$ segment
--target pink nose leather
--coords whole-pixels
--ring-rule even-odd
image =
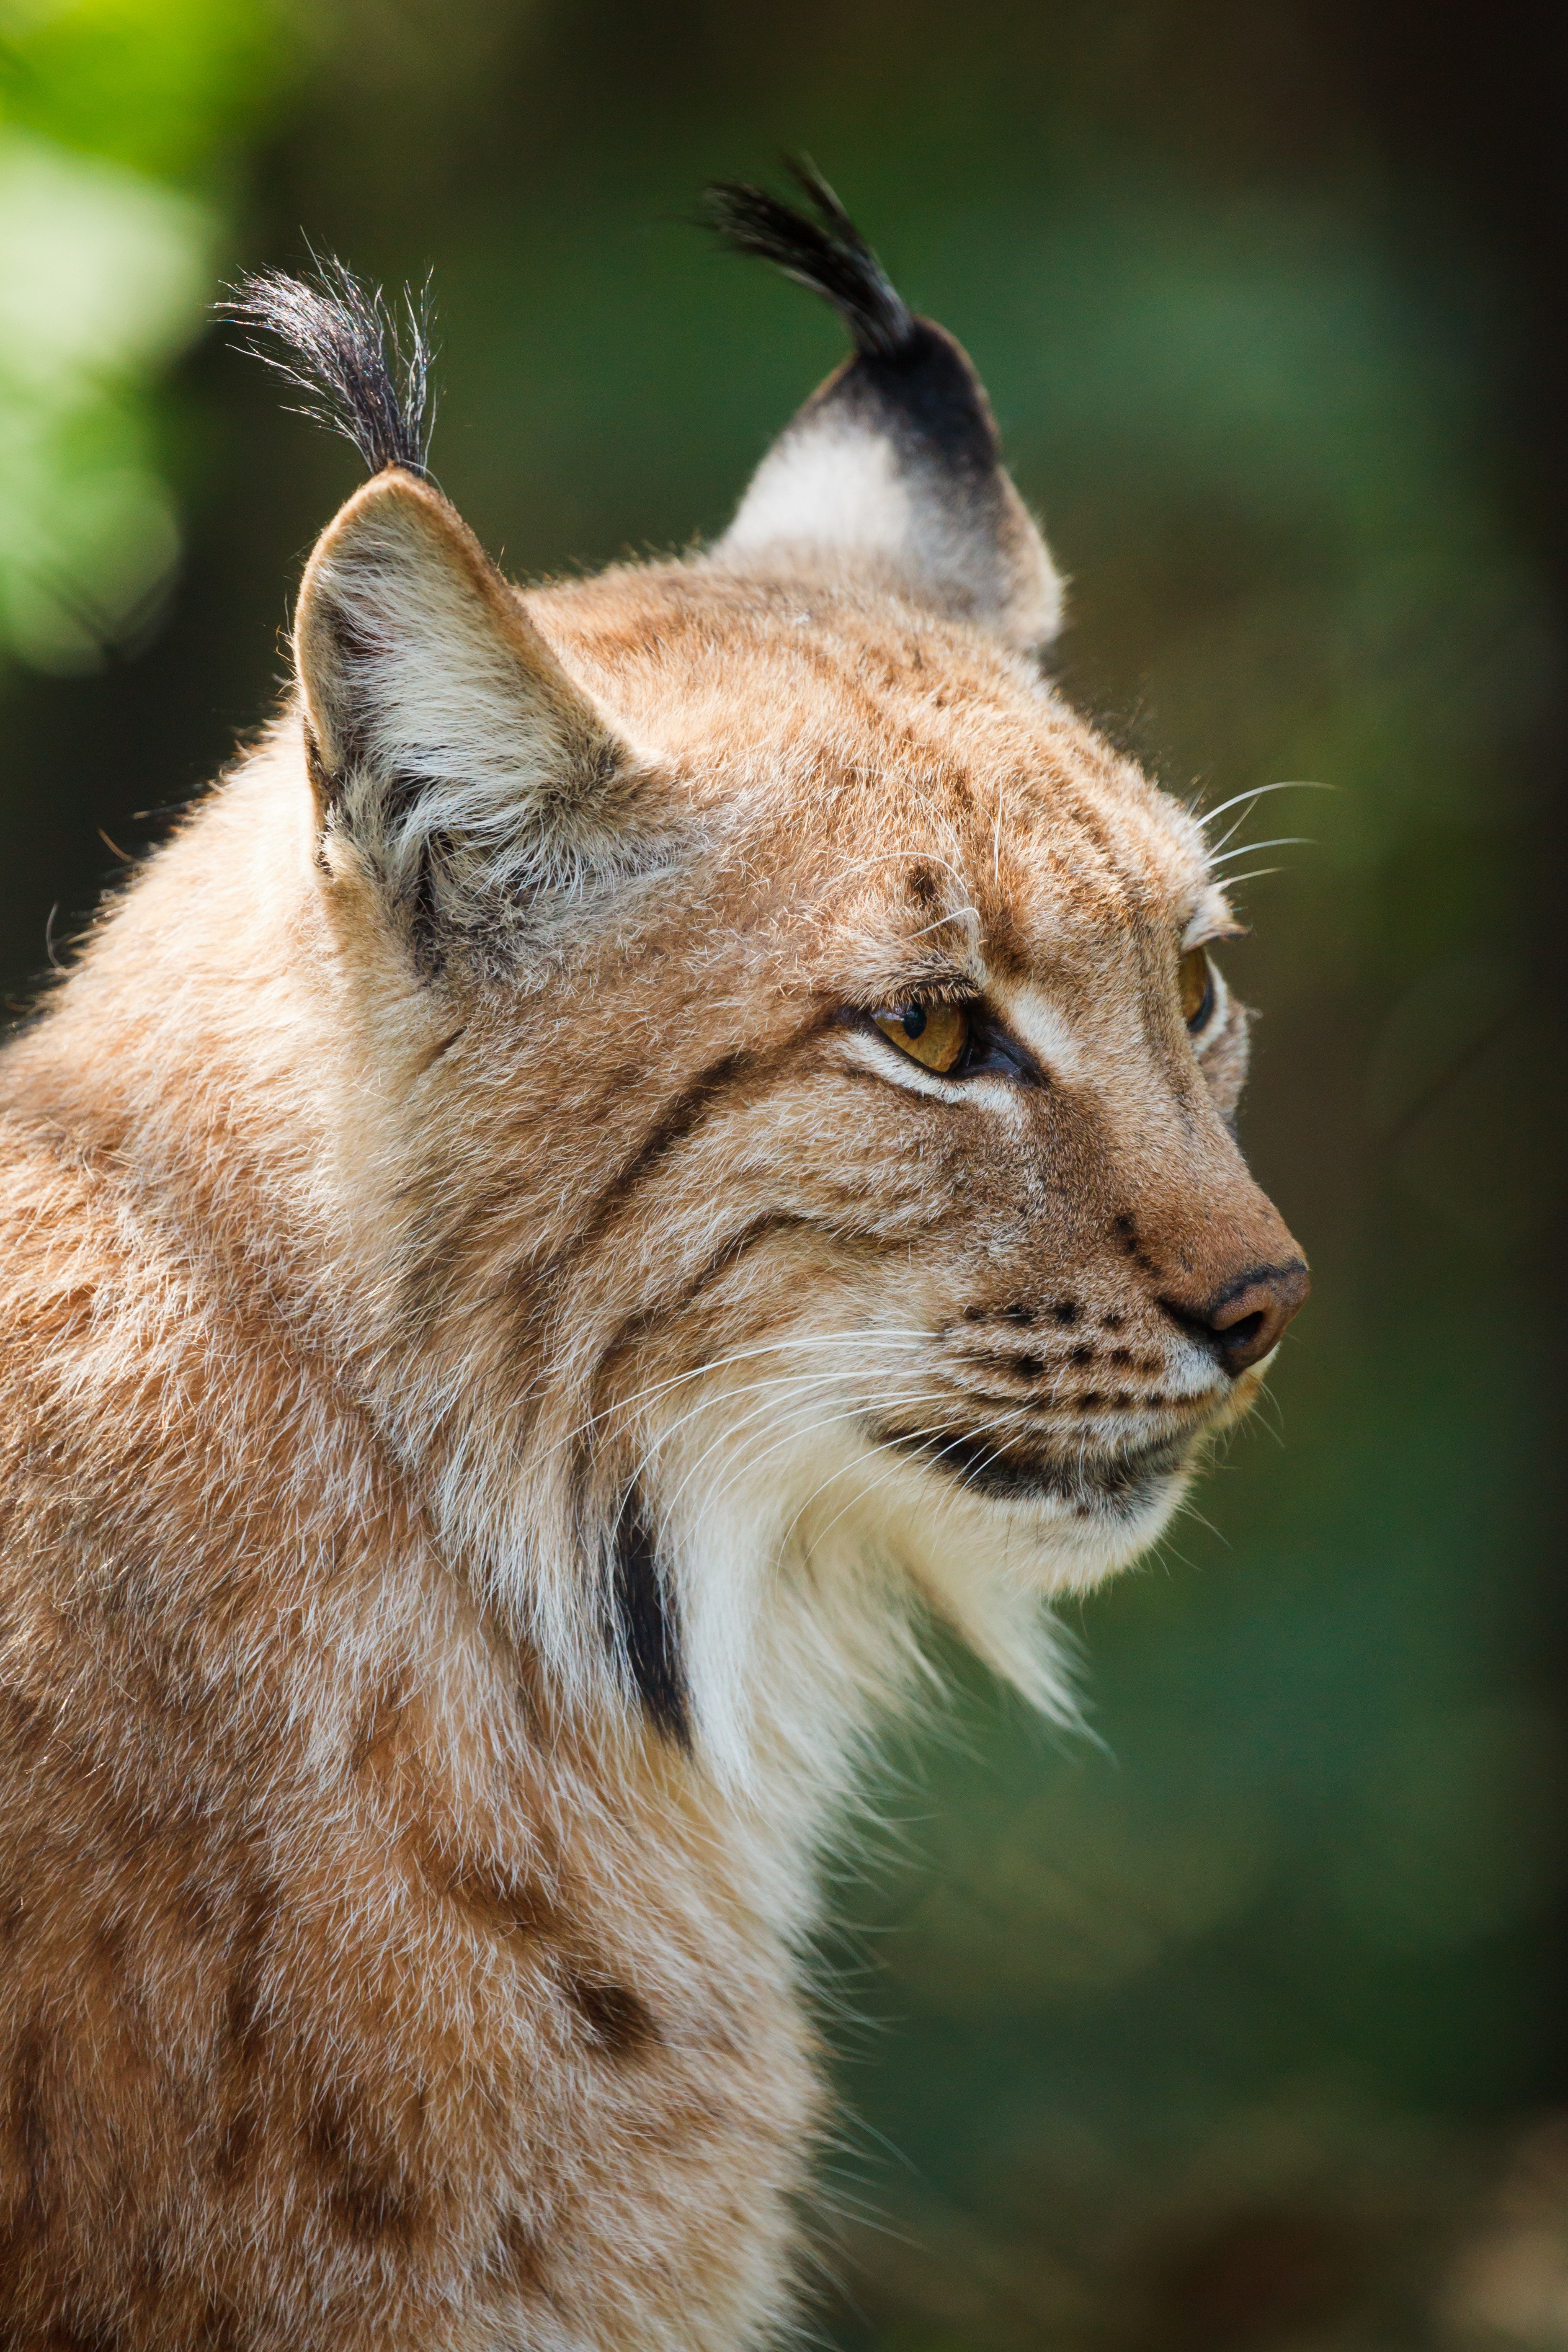
[[[1310,1277],[1305,1265],[1299,1262],[1286,1266],[1262,1269],[1189,1318],[1210,1333],[1223,1367],[1233,1375],[1239,1374],[1270,1352],[1310,1291]]]

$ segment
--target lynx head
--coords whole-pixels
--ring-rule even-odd
[[[1062,596],[1047,550],[1002,466],[986,396],[953,339],[907,310],[825,185],[805,174],[806,213],[738,185],[714,192],[718,226],[837,304],[856,348],[767,453],[727,533],[705,553],[521,592],[506,583],[430,481],[367,307],[351,287],[254,281],[245,303],[343,404],[376,471],[331,524],[310,562],[298,606],[296,735],[310,779],[314,891],[354,1109],[339,1185],[354,1250],[371,1392],[451,1546],[577,1704],[739,1780],[768,1759],[812,1770],[916,1656],[921,1615],[945,1619],[1045,1706],[1065,1706],[1040,1602],[1128,1562],[1160,1533],[1210,1437],[1247,1406],[1308,1282],[1300,1249],[1245,1169],[1233,1132],[1247,1024],[1212,951],[1237,927],[1197,820],[1073,715],[1041,669]]]

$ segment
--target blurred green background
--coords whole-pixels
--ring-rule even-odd
[[[442,347],[436,471],[490,547],[522,576],[677,543],[719,526],[766,440],[839,353],[835,324],[805,298],[710,250],[683,223],[700,181],[811,151],[879,244],[906,292],[968,343],[990,385],[1019,478],[1075,583],[1063,682],[1178,791],[1219,798],[1280,779],[1335,785],[1261,803],[1247,837],[1310,834],[1242,894],[1256,929],[1228,969],[1263,1014],[1244,1139],[1314,1263],[1317,1289],[1260,1412],[1160,1556],[1075,1619],[1097,1741],[1055,1745],[958,1660],[951,1716],[891,1753],[872,1843],[837,1864],[821,1983],[848,2105],[823,2226],[825,2337],[863,2352],[1568,2346],[1568,2051],[1563,2028],[1564,1625],[1557,1573],[1563,811],[1563,89],[1546,10],[1001,0],[640,5],[615,0],[0,0],[0,964],[16,1009],[115,873],[275,705],[291,583],[356,462],[282,409],[274,383],[210,331],[205,307],[234,271],[331,248],[390,284],[434,271]]]

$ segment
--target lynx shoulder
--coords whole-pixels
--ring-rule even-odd
[[[950,1626],[1045,1710],[1067,1711],[1047,1607],[1131,1560],[1163,1528],[1214,1433],[1247,1407],[1307,1277],[1232,1138],[1247,1023],[1209,950],[1234,925],[1199,824],[1070,712],[1044,670],[1062,591],[963,352],[904,304],[820,181],[796,208],[738,185],[713,195],[718,226],[837,304],[855,349],[767,454],[726,535],[702,553],[522,592],[505,582],[424,469],[421,352],[346,276],[253,283],[241,308],[362,446],[373,473],[323,532],[301,583],[289,706],[110,908],[0,1071],[0,2339],[151,2351],[737,2352],[787,2335],[799,2315],[798,2221],[825,2098],[796,1969],[815,1916],[813,1858],[879,1719],[910,1688],[929,1624]]]

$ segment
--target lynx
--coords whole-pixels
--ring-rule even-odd
[[[712,194],[719,227],[835,303],[855,348],[767,453],[727,532],[708,550],[520,591],[504,581],[426,471],[422,341],[345,274],[252,280],[239,308],[358,441],[372,470],[315,546],[300,587],[288,706],[100,917],[69,972],[0,1061],[0,2343],[121,2352],[727,2352],[784,2341],[802,2324],[811,2168],[827,2111],[822,2055],[801,1986],[817,1855],[887,1716],[920,1685],[940,1624],[1050,1713],[1069,1708],[1047,1607],[1134,1559],[1163,1528],[1213,1436],[1247,1409],[1308,1281],[1299,1248],[1247,1173],[1232,1134],[1247,1024],[1210,950],[1237,928],[1198,820],[1072,714],[1047,676],[1062,589],[960,346],[905,305],[825,184],[805,173],[802,206],[738,184]]]

